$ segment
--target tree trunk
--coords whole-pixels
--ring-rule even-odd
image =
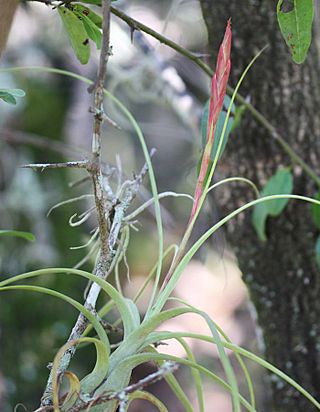
[[[314,396],[320,400],[320,280],[314,252],[316,238],[318,234],[312,222],[310,205],[297,201],[290,201],[284,212],[279,217],[267,219],[268,242],[263,243],[259,241],[251,223],[251,211],[240,216],[227,226],[228,239],[235,249],[244,278],[257,311],[259,323],[264,335],[266,359],[285,372],[298,382]],[[320,119],[318,113],[320,94],[320,81],[319,58],[315,40],[312,44],[306,61],[302,66],[292,63],[289,52],[280,34],[276,16],[276,2],[268,0],[219,1],[201,0],[202,11],[208,30],[210,50],[216,51],[223,35],[227,19],[232,18],[233,37],[231,83],[234,87],[241,73],[252,58],[264,45],[269,44],[268,48],[258,60],[248,74],[241,89],[242,95],[249,96],[253,104],[276,128],[294,150],[319,174],[320,138]],[[265,129],[247,112],[237,132],[230,139],[219,171],[228,176],[240,175],[251,179],[261,187],[280,166],[291,166],[291,160]],[[292,387],[271,375],[273,410],[278,412],[297,411],[310,412],[315,410],[314,406]],[[254,197],[248,188],[233,186],[231,191],[219,196],[219,204],[225,214]],[[318,189],[301,168],[294,165],[294,193],[313,196]],[[212,56],[212,66],[216,56]]]

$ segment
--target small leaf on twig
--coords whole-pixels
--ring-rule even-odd
[[[62,6],[58,7],[58,11],[71,43],[73,49],[79,61],[83,64],[88,63],[90,56],[90,48],[88,35],[85,29],[83,22],[74,14],[72,10]]]

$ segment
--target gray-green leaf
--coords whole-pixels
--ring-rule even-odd
[[[285,41],[290,49],[292,55],[293,61],[299,64],[304,61],[311,43],[314,8],[313,0],[290,0],[290,5],[291,9],[287,12],[283,10],[284,4],[284,0],[279,0],[277,6],[277,15],[280,29]]]
[[[19,89],[0,89],[0,99],[1,99],[7,103],[15,105],[17,103],[16,98],[17,97],[23,97],[25,96],[25,92],[23,90]]]
[[[252,221],[254,227],[260,240],[265,241],[267,240],[265,230],[265,226],[268,216],[278,216],[283,210],[288,203],[289,199],[276,199],[257,204],[254,208],[253,212]],[[276,174],[272,176],[265,186],[261,194],[263,198],[265,196],[283,194],[291,194],[293,189],[293,178],[292,174],[290,170],[286,168],[279,170]]]

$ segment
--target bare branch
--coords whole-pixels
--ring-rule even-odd
[[[69,168],[87,168],[88,164],[88,161],[70,161],[72,162],[54,163],[33,164],[30,164],[22,165],[21,168],[30,168],[34,170],[38,170],[43,171],[46,169],[50,169]]]
[[[100,250],[94,273],[98,278],[104,278],[112,261],[113,256],[110,252],[108,246],[108,218],[109,212],[104,194],[103,179],[101,160],[101,140],[102,128],[105,117],[103,105],[104,97],[104,84],[106,72],[106,67],[109,55],[110,19],[110,8],[111,0],[104,0],[102,4],[103,20],[102,28],[103,32],[102,46],[101,50],[99,67],[97,76],[97,80],[94,86],[94,120],[92,144],[92,159],[86,166],[93,183],[94,195],[98,221],[100,240]],[[76,340],[82,335],[89,322],[81,312],[69,337],[68,341]],[[96,301],[99,295],[101,289],[97,284],[93,283],[86,298],[85,307],[91,310],[95,308]],[[52,405],[52,374],[50,373],[46,388],[41,401],[41,406]],[[60,364],[59,373],[63,373],[67,368],[73,355],[76,350],[75,346],[63,355]]]

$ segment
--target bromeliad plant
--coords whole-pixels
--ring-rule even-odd
[[[258,56],[254,58],[244,72],[231,98],[223,126],[221,135],[214,134],[225,98],[231,63],[231,24],[229,20],[218,55],[216,71],[213,77],[207,127],[206,141],[194,197],[181,194],[194,200],[188,225],[180,245],[171,245],[167,250],[163,250],[163,230],[159,200],[165,196],[179,194],[158,193],[150,155],[141,130],[132,115],[120,101],[103,88],[109,51],[110,0],[102,2],[101,39],[98,44],[101,48],[100,63],[96,82],[91,85],[94,95],[92,152],[90,160],[55,164],[34,164],[25,166],[42,170],[51,167],[72,167],[85,169],[91,178],[98,224],[93,241],[98,234],[99,251],[93,273],[71,268],[49,268],[22,274],[0,282],[0,292],[21,290],[48,294],[65,302],[79,310],[79,316],[68,341],[56,354],[41,404],[37,411],[72,412],[83,411],[110,412],[127,410],[132,400],[139,398],[148,400],[161,411],[167,411],[166,405],[146,391],[148,385],[159,379],[165,379],[181,402],[186,411],[192,412],[194,408],[174,375],[177,365],[185,365],[191,369],[196,389],[199,411],[206,411],[202,381],[202,375],[225,389],[232,398],[233,411],[238,412],[244,409],[252,412],[256,411],[254,388],[243,358],[251,359],[290,384],[304,395],[319,410],[320,403],[296,382],[272,365],[259,357],[233,344],[215,322],[205,313],[183,301],[172,298],[172,293],[186,266],[204,242],[233,217],[251,207],[268,202],[282,201],[289,198],[298,199],[320,205],[318,200],[292,194],[276,194],[260,197],[234,211],[222,219],[205,233],[186,251],[191,232],[209,191],[218,185],[232,181],[242,181],[250,184],[257,191],[253,183],[238,177],[230,178],[209,187],[223,147],[230,114],[236,94],[247,72]],[[139,139],[146,161],[140,173],[131,180],[123,182],[115,193],[111,188],[108,178],[103,172],[105,166],[101,158],[101,141],[102,125],[106,118],[103,105],[105,95],[112,101],[131,123]],[[107,277],[119,264],[129,243],[129,233],[132,220],[151,204],[154,206],[158,237],[158,258],[145,283],[133,300],[126,298],[122,292],[119,279],[116,288],[108,282]],[[54,274],[84,278],[91,282],[85,303],[81,303],[61,292],[43,287],[20,283],[25,280]],[[185,338],[191,338],[212,343],[217,346],[226,377],[226,381],[197,362]],[[190,312],[195,313],[206,321],[211,332],[210,336],[181,332],[158,332],[158,327],[167,320]],[[70,362],[77,347],[82,344],[94,344],[96,349],[96,364],[92,372],[80,380],[69,368]],[[113,308],[117,308],[123,336],[115,347],[110,345],[103,318]],[[153,198],[130,214],[126,212],[141,185],[143,176],[149,174]],[[225,349],[233,352],[243,371],[248,387],[249,399],[240,394],[236,376]],[[133,368],[151,360],[158,366],[158,371],[137,382],[130,384]],[[186,356],[181,358],[161,353],[157,343],[175,339],[184,349]],[[147,283],[153,283],[148,309],[142,320],[137,307],[137,302],[146,289]],[[78,75],[60,70],[47,68],[28,68],[35,70],[49,71],[78,78],[88,83],[93,83]],[[76,9],[61,6],[58,10],[64,20],[69,13],[83,12],[80,6]],[[110,299],[104,307],[96,309],[96,301],[101,291]],[[74,34],[73,48],[78,44],[78,38],[73,29],[79,25],[74,26],[68,21],[65,27]],[[173,254],[169,271],[163,276],[163,261]],[[63,377],[68,381],[69,387],[67,393],[61,396],[60,388]],[[164,308],[169,300],[176,300],[177,307],[169,309]],[[212,159],[212,152],[216,137],[218,142]],[[87,337],[93,328],[95,332],[95,337]],[[92,37],[98,38],[97,31],[91,31]],[[84,19],[88,31],[91,23]]]

